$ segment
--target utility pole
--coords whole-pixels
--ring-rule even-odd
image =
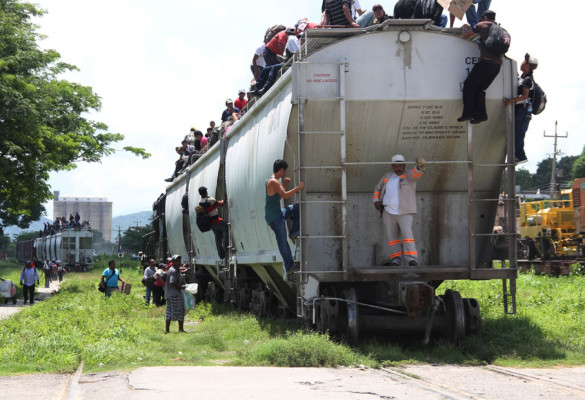
[[[557,148],[557,144],[558,138],[568,138],[568,132],[563,136],[559,136],[557,130],[558,125],[558,121],[555,121],[555,132],[554,136],[552,135],[546,135],[546,131],[544,131],[544,137],[554,137],[555,141],[554,142],[554,149],[552,167],[552,171],[550,185],[549,192],[551,199],[556,198],[556,161],[557,155],[561,154],[560,148],[558,151]]]
[[[119,262],[119,266],[120,274],[122,271],[122,250],[121,243],[122,245],[121,238],[121,228],[122,227],[118,226],[118,250]]]

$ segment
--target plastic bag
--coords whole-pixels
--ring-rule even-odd
[[[198,285],[197,283],[193,283],[191,284],[187,284],[184,290],[193,295],[196,295],[198,290]]]
[[[189,310],[190,309],[195,309],[195,300],[194,296],[190,293],[186,291],[181,291],[183,298],[184,306],[184,310],[185,316]]]

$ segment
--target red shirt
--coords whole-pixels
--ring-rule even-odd
[[[274,36],[269,42],[266,47],[274,53],[279,55],[283,54],[288,40],[288,36],[286,31],[281,31]]]
[[[247,102],[247,100],[238,97],[235,101],[234,104],[235,107],[241,110],[246,106]]]

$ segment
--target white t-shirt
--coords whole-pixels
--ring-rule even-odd
[[[360,9],[360,10],[362,9],[360,4],[359,0],[354,0],[352,1],[351,10],[351,15],[354,20],[359,16],[356,11],[356,10]]]
[[[399,195],[400,175],[392,174],[387,183],[386,188],[382,202],[385,208],[386,213],[398,215],[399,213]]]
[[[259,67],[265,67],[265,61],[263,55],[265,45],[264,43],[259,47],[257,48],[254,54],[258,56],[258,57],[256,60],[256,65]],[[253,66],[253,62],[251,65]]]
[[[293,53],[297,52],[300,48],[300,42],[298,38],[297,40],[297,36],[293,35],[289,36],[285,50],[289,50],[292,54]]]

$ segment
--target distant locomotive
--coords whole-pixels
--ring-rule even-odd
[[[93,267],[93,232],[85,228],[79,229],[64,229],[52,235],[45,235],[41,237],[17,243],[17,259],[22,262],[30,261],[36,258],[42,261],[49,260],[57,260],[70,269],[80,271],[84,271]]]
[[[505,159],[514,160],[512,110],[503,106],[503,97],[513,97],[516,90],[516,62],[505,58],[500,74],[486,93],[489,121],[475,126],[459,123],[462,84],[478,55],[477,45],[462,38],[460,30],[440,30],[423,20],[391,20],[367,29],[307,30],[301,53],[288,65],[275,85],[235,124],[228,134],[176,179],[154,203],[153,232],[147,236],[151,255],[162,258],[178,253],[196,269],[199,276],[208,275],[207,298],[225,301],[258,314],[290,312],[319,330],[341,334],[354,344],[363,332],[424,332],[424,342],[428,342],[431,332],[443,334],[456,343],[481,325],[479,305],[475,299],[463,299],[458,292],[449,290],[438,297],[435,292],[443,281],[457,279],[502,279],[506,313],[510,302],[515,313],[515,240],[510,240],[509,268],[492,269],[492,228],[497,206],[500,183],[504,169],[509,168],[508,193],[514,193],[514,164],[505,164]],[[427,172],[417,185],[417,213],[413,228],[419,251],[418,268],[392,268],[384,265],[389,259],[381,220],[372,203],[373,188],[384,173],[390,170],[390,155],[402,153],[409,161],[420,155],[428,160]],[[265,184],[275,159],[287,160],[295,182],[306,181],[305,191],[284,204],[299,203],[301,215],[301,235],[292,248],[302,268],[294,283],[284,280],[282,262],[274,236],[264,219]],[[222,216],[230,225],[230,247],[227,265],[218,260],[213,234],[197,230],[194,210],[199,201],[197,188],[205,185],[212,197],[228,200]],[[513,226],[513,202],[508,202],[510,219],[508,226]],[[186,193],[189,207],[180,205]]]

